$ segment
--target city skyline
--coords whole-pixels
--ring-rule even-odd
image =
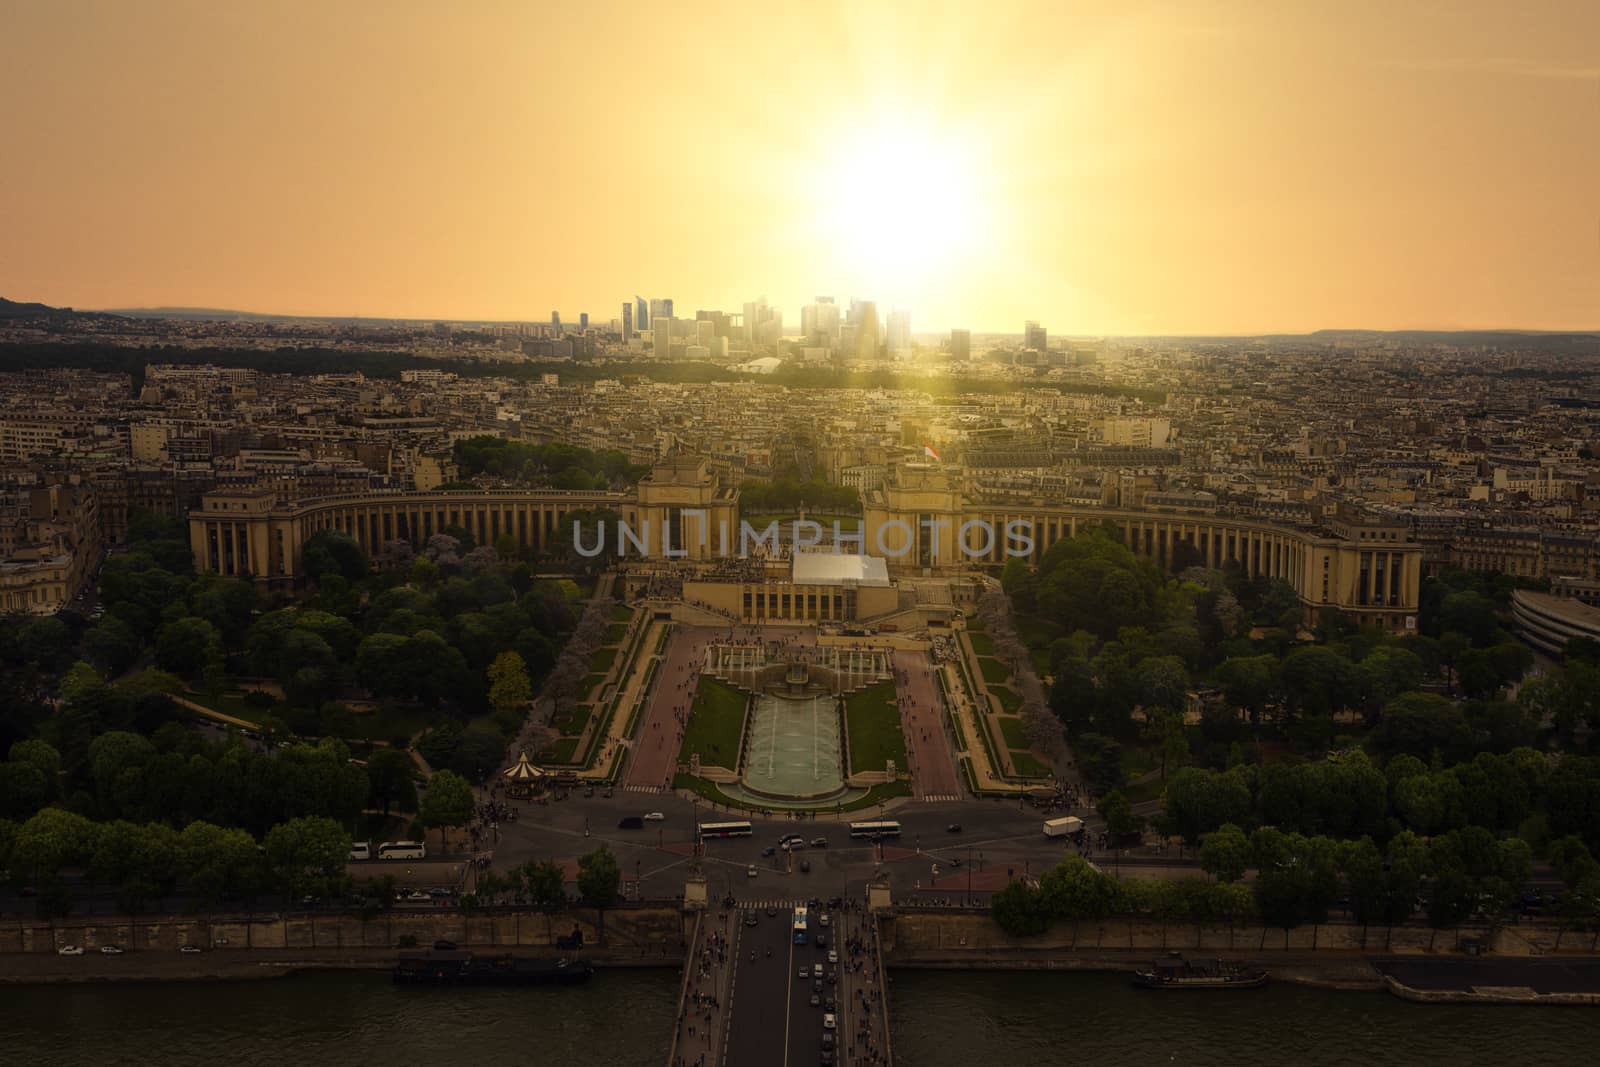
[[[1600,252],[1591,190],[1600,162],[1595,126],[1600,67],[1585,45],[1600,33],[1600,10],[1585,4],[1342,7],[1336,15],[1305,5],[1148,5],[1113,15],[1086,5],[1011,5],[926,18],[889,4],[796,16],[701,4],[634,34],[635,7],[610,4],[543,18],[507,5],[436,24],[417,9],[220,11],[174,2],[140,9],[74,3],[18,7],[0,47],[0,83],[16,101],[17,161],[0,183],[11,255],[0,265],[0,294],[86,308],[188,305],[290,315],[537,321],[555,307],[612,318],[630,278],[730,309],[762,291],[792,315],[819,290],[914,310],[919,333],[1013,331],[1032,318],[1059,335],[1235,335],[1327,329],[1591,329],[1600,295]],[[748,72],[789,70],[789,79],[752,79]]]

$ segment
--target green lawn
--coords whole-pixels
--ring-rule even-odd
[[[571,704],[551,717],[550,726],[560,734],[574,736],[581,734],[593,709],[587,704]]]
[[[1011,754],[1012,763],[1017,774],[1024,777],[1045,777],[1049,775],[1050,768],[1033,756],[1030,752],[1013,750]]]
[[[573,763],[579,738],[575,737],[560,737],[552,745],[538,753],[535,758],[542,762],[557,763]]]
[[[259,707],[246,701],[242,692],[220,694],[215,697],[192,691],[185,691],[181,695],[192,702],[230,716],[252,723],[258,723],[263,715],[281,715],[285,707],[281,702],[275,701],[268,707]]]
[[[1046,649],[1051,642],[1064,635],[1060,625],[1052,621],[1036,615],[1014,614],[1013,621],[1018,635],[1030,649]]]
[[[628,627],[627,622],[612,622],[606,629],[603,639],[604,645],[619,645],[626,635]]]
[[[995,717],[1007,748],[1025,750],[1030,747],[1024,733],[1020,718],[1009,715]]]
[[[581,684],[581,699],[593,700],[598,698],[598,690],[606,678],[603,672],[588,674]]]
[[[703,763],[716,766],[736,768],[743,727],[746,699],[744,694],[711,679],[702,678],[697,689],[680,753],[680,762],[688,762],[692,754],[698,753]]]
[[[632,618],[633,613],[633,609],[625,605],[618,605],[613,608],[612,615],[612,619],[617,622],[621,622],[625,624]]]
[[[1003,686],[991,685],[987,688],[998,700],[1005,714],[1014,715],[1020,711],[1020,698],[1010,689]]]
[[[1009,677],[1010,673],[1007,667],[996,659],[985,657],[979,657],[978,664],[985,682],[991,685],[1003,682]]]
[[[619,649],[613,646],[611,647],[602,647],[596,650],[590,659],[590,674],[604,674],[616,659]]]
[[[996,648],[991,638],[983,631],[973,632],[969,631],[969,639],[975,654],[981,657],[992,657],[996,655]]]
[[[893,682],[884,682],[847,697],[846,714],[851,772],[883,771],[887,760],[894,760],[898,770],[906,769],[906,753]]]

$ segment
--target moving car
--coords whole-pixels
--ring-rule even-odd
[[[80,956],[84,955],[84,949],[80,946],[66,945],[59,948],[57,951],[59,956]]]
[[[760,856],[763,858],[769,858],[775,855],[776,851],[776,848],[772,846],[768,846],[761,851]]]
[[[757,868],[754,864],[747,866],[747,877],[757,877],[759,873]]]
[[[111,956],[124,954],[124,950],[119,946],[112,944],[108,944],[100,947],[100,951],[102,955]]]
[[[952,823],[947,825],[945,832],[954,834],[962,832],[962,826],[958,823]]]
[[[743,924],[748,927],[753,927],[758,925],[759,921],[757,913],[753,911],[745,913]]]
[[[823,977],[823,966],[820,962],[813,965],[812,974],[812,978],[819,979]]]
[[[821,998],[818,993],[811,994],[809,1002],[811,1006],[816,1007],[821,1006]]]
[[[826,927],[829,925],[830,921],[828,913],[823,912],[818,915],[818,922],[820,926]]]
[[[830,949],[828,952],[828,962],[831,964],[838,964],[838,955],[836,950]]]
[[[798,976],[803,979],[809,977],[809,969],[803,965],[799,969]]]
[[[835,1013],[824,1013],[823,1024],[825,1030],[835,1030],[837,1023]]]
[[[769,906],[766,910],[766,914],[769,918],[777,916],[777,910],[775,906]]]
[[[649,812],[642,817],[644,821],[650,822],[653,821],[663,821],[665,817],[663,813],[659,812]]]
[[[810,843],[812,848],[824,848],[828,847],[828,842],[826,837],[818,837],[813,839]]]

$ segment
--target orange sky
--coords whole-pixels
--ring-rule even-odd
[[[0,100],[7,102],[0,181],[0,296],[76,306],[195,305],[283,312],[473,318],[613,317],[632,294],[673,297],[681,314],[767,296],[797,328],[800,305],[817,292],[911,307],[914,329],[1019,329],[1031,317],[1057,334],[1254,332],[1339,327],[1600,328],[1600,2],[1565,2],[964,3],[632,3],[212,2],[11,0],[0,5]]]

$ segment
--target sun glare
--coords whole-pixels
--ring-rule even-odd
[[[899,289],[922,288],[970,266],[991,224],[986,194],[977,176],[973,146],[949,132],[904,123],[878,126],[861,133],[833,158],[828,181],[821,183],[822,204],[816,205],[832,248],[852,274]]]

